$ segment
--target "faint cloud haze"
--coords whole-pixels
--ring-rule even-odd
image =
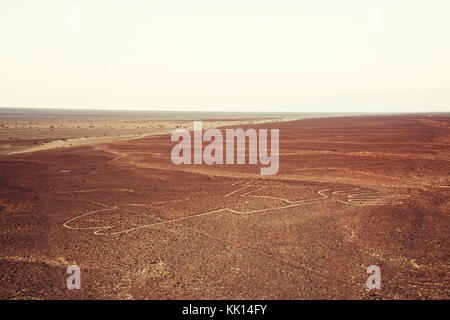
[[[0,38],[2,45],[0,57],[0,106],[28,106],[170,110],[330,112],[450,112],[450,34],[450,1],[402,0],[347,1],[241,0],[160,0],[149,1],[65,0],[15,0],[0,3]]]

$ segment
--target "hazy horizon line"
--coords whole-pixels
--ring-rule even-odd
[[[133,106],[127,107],[98,107],[100,106],[92,107],[72,107],[63,106],[59,107],[49,106],[0,106],[0,109],[4,109],[53,110],[90,111],[128,111],[153,112],[186,113],[231,113],[254,114],[375,114],[379,115],[384,114],[448,114],[450,111],[427,111],[415,110],[410,112],[404,111],[370,111],[357,110],[351,111],[340,111],[336,110],[320,111],[292,111],[287,110],[273,111],[257,111],[251,110],[247,111],[229,110],[224,110],[223,108],[211,107],[216,110],[194,110],[196,109],[186,110],[174,107],[168,109],[140,107]],[[243,107],[233,107],[236,108],[245,108]],[[208,108],[206,107],[198,107],[201,108]]]

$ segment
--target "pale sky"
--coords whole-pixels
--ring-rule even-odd
[[[149,109],[154,110],[340,112],[450,112],[450,0],[140,0],[1,0],[0,5],[0,106]]]

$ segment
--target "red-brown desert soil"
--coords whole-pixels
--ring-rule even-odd
[[[259,173],[260,165],[174,165],[169,157],[174,144],[168,135],[156,135],[134,140],[0,156],[0,298],[5,299],[430,299],[449,299],[450,170],[450,115],[399,115],[321,118],[285,122],[245,125],[254,128],[278,128],[280,132],[280,167],[277,175],[263,177]],[[81,290],[68,290],[66,268],[74,263],[81,268]],[[366,268],[375,264],[381,269],[381,289],[369,291],[366,286],[367,277]]]

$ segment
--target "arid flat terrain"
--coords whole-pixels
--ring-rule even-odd
[[[237,126],[244,128],[276,128],[280,130],[280,164],[278,175],[260,176],[258,165],[173,165],[169,155],[174,144],[167,133],[181,125],[190,128],[195,117],[173,120],[137,117],[128,117],[71,119],[66,116],[56,121],[55,116],[36,119],[25,116],[14,119],[2,117],[2,136],[3,154],[0,159],[0,298],[5,299],[449,299],[450,169],[450,115],[429,115],[357,116],[316,118],[258,123],[266,119],[256,118],[225,123],[212,117],[210,126]],[[57,140],[99,136],[139,135],[130,140],[115,139],[29,152],[29,148]],[[74,263],[81,268],[81,290],[68,290],[66,268]],[[367,277],[366,268],[375,264],[381,269],[381,289],[369,291],[366,286]],[[11,150],[24,152],[11,155]]]
[[[301,115],[285,114],[269,114],[241,113],[237,115],[232,113],[166,112],[131,111],[79,110],[45,109],[28,109],[0,108],[0,154],[12,154],[51,149],[73,147],[122,140],[128,140],[156,134],[170,133],[177,128],[193,129],[193,121],[202,120],[205,128],[243,124],[251,124],[275,121],[285,121],[304,118],[313,116],[306,114]],[[324,116],[315,113],[314,117]]]

